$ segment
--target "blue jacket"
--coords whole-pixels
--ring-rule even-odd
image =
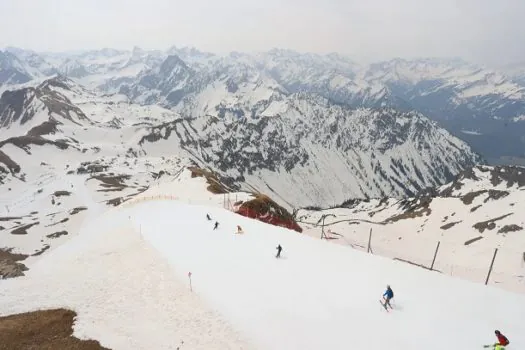
[[[389,299],[393,298],[394,295],[392,289],[387,289],[385,293],[382,295],[385,296]]]

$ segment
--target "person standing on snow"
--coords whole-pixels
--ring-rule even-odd
[[[211,218],[209,215],[210,214],[206,214],[207,220],[209,220],[210,222]]]
[[[216,220],[214,227],[213,231],[214,229],[215,231],[218,227],[219,224]]]
[[[394,296],[393,290],[391,289],[390,285],[387,285],[387,288],[384,294],[383,293],[383,297],[385,301],[385,303],[384,304],[386,308],[387,304],[392,310],[393,308],[390,303],[390,301]]]
[[[504,345],[505,346],[509,344],[509,340],[498,330],[495,330],[495,334],[498,340],[498,342],[493,345],[493,348],[496,350],[503,350],[505,349]]]
[[[280,258],[281,250],[282,252],[282,246],[281,248],[280,243],[277,248],[276,246],[277,252],[276,258]]]

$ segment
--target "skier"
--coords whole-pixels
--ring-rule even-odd
[[[208,213],[206,216],[208,221],[209,220],[210,222],[211,218]]]
[[[216,220],[214,227],[213,231],[214,229],[215,231],[218,227],[219,224]]]
[[[493,348],[496,350],[503,350],[505,349],[504,345],[505,346],[509,344],[509,340],[498,330],[495,330],[495,334],[498,340],[498,342],[493,345]]]
[[[394,296],[394,294],[390,286],[391,285],[387,285],[387,288],[384,294],[383,293],[383,298],[385,301],[384,305],[386,309],[387,304],[389,306],[392,310],[393,308],[390,303],[390,301]]]
[[[240,225],[237,225],[237,234],[242,234],[243,232],[243,231]]]
[[[280,244],[275,248],[277,249],[277,253],[276,258],[280,258],[281,250],[282,252],[282,246],[281,248]]]

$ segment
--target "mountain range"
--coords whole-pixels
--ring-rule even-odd
[[[145,50],[135,47],[131,51],[108,49],[71,54],[67,53],[40,53],[14,48],[7,48],[0,57],[0,90],[5,90],[7,85],[26,83],[34,79],[60,74],[75,80],[88,88],[110,93],[126,94],[132,102],[144,105],[160,104],[164,107],[188,114],[214,114],[213,110],[236,113],[245,113],[264,98],[268,100],[273,93],[287,96],[298,93],[306,93],[323,97],[332,103],[345,105],[354,108],[392,108],[402,112],[416,111],[435,121],[455,136],[465,141],[490,164],[521,162],[524,155],[525,109],[525,90],[521,65],[499,70],[488,69],[457,59],[424,59],[408,60],[398,59],[366,65],[361,65],[344,56],[335,53],[326,55],[302,53],[279,49],[253,54],[233,52],[227,55],[217,55],[192,48],[171,48],[167,50]],[[235,96],[247,91],[237,89],[242,85],[251,89],[249,98]],[[220,96],[216,90],[220,84],[227,84],[228,90]],[[239,97],[248,101],[237,101]],[[245,107],[237,108],[244,103]]]

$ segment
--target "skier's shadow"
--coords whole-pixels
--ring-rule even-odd
[[[392,306],[394,310],[402,310],[404,309],[403,305],[398,304],[394,303],[391,303]]]

